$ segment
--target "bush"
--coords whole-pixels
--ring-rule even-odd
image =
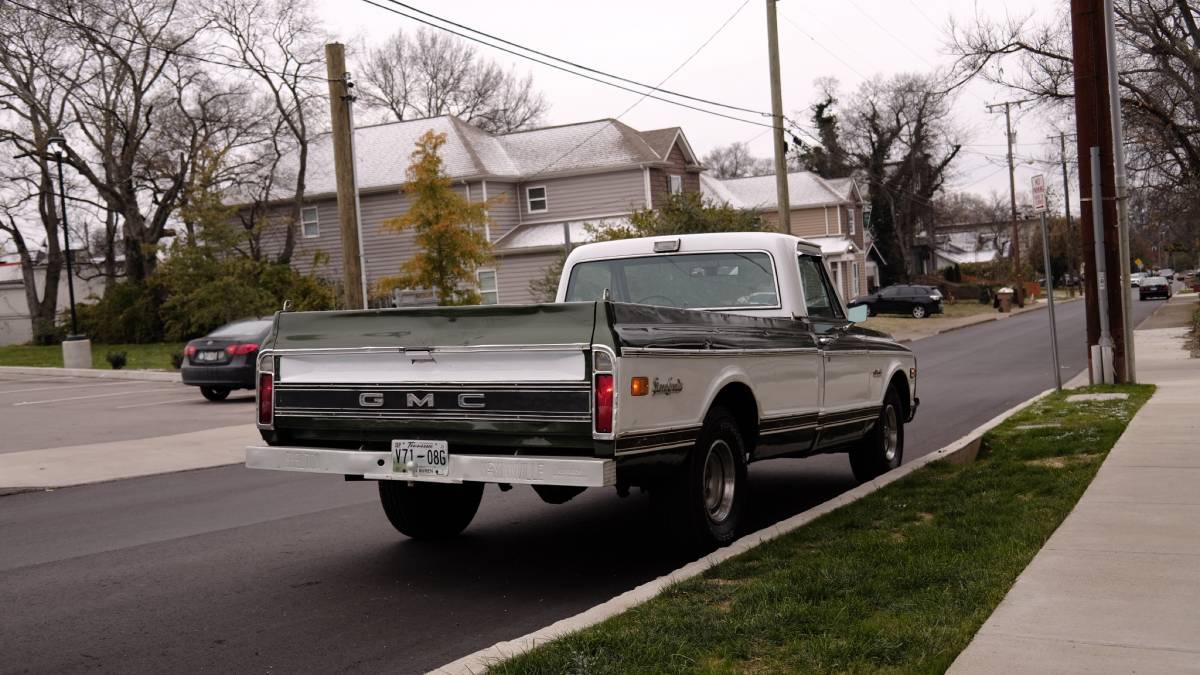
[[[957,283],[962,281],[962,272],[959,265],[955,263],[955,265],[941,269],[943,278],[947,281]]]
[[[159,342],[164,338],[163,325],[160,316],[161,301],[154,288],[149,284],[132,281],[123,281],[113,284],[102,298],[93,303],[77,304],[76,308],[79,330],[97,342],[110,344]],[[59,314],[60,334],[64,335],[69,331],[70,314],[68,309]]]
[[[122,369],[127,363],[127,354],[123,351],[116,351],[114,352],[108,352],[105,357],[112,369],[117,370]]]
[[[181,369],[183,362],[184,358],[184,354],[181,352],[171,352],[171,362],[174,369]]]

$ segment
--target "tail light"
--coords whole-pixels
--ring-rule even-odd
[[[273,416],[273,374],[269,372],[261,372],[258,377],[258,423],[264,425],[271,425]]]
[[[185,352],[186,356],[190,358],[195,356],[197,352],[197,348],[193,345],[186,345]]]
[[[612,433],[613,425],[613,414],[614,386],[612,374],[597,374],[594,379],[595,385],[595,432],[600,433]]]
[[[234,344],[226,346],[225,349],[226,353],[230,355],[246,355],[254,353],[259,349],[259,345],[256,343],[242,343],[240,344]]]

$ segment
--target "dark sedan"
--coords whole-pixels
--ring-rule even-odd
[[[923,285],[894,285],[880,289],[874,293],[854,298],[848,305],[849,307],[866,306],[869,315],[884,314],[905,314],[919,319],[934,314],[942,313],[942,295],[936,287]]]
[[[1170,281],[1166,278],[1161,276],[1151,276],[1141,280],[1139,286],[1139,299],[1144,300],[1151,298],[1158,298],[1169,299],[1172,294]]]
[[[190,341],[185,348],[185,358],[181,367],[183,384],[199,386],[203,396],[210,401],[223,401],[234,389],[255,389],[255,359],[272,326],[272,318],[239,320],[218,328],[206,336]]]

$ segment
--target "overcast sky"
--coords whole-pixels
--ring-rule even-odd
[[[1053,15],[1065,1],[1020,0],[781,0],[778,5],[784,114],[800,113],[805,120],[816,95],[813,84],[818,77],[835,77],[848,95],[868,76],[906,72],[928,72],[952,61],[943,51],[945,27],[951,16],[969,22],[977,13],[989,16]],[[601,70],[643,82],[656,83],[676,68],[742,5],[742,0],[610,0],[603,2],[525,0],[521,2],[405,0],[413,6],[524,45]],[[749,0],[727,27],[663,86],[687,94],[764,111],[770,111],[764,0]],[[1015,97],[981,81],[965,88],[956,96],[955,117],[969,135],[949,189],[988,193],[993,190],[1007,194],[1003,114],[987,114],[985,104]],[[546,123],[559,124],[616,116],[640,97],[485,47],[479,49],[490,57],[532,73],[536,85],[552,103]],[[770,130],[647,99],[620,119],[640,130],[680,125],[697,153],[702,155],[712,148],[735,141],[749,141],[756,155],[770,156]],[[420,24],[357,0],[318,0],[318,8],[330,31],[350,43],[380,41],[398,29],[414,29]],[[1013,118],[1019,144],[1015,154],[1031,159],[1057,158],[1057,144],[1052,152],[1044,137],[1054,131],[1038,111],[1018,111]],[[1017,161],[1017,191],[1027,191],[1031,175],[1045,171],[1055,193],[1060,182],[1058,167]]]

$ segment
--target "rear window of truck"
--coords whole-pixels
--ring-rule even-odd
[[[721,252],[665,255],[580,262],[571,269],[565,301],[592,301],[602,299],[607,288],[613,301],[691,309],[755,309],[778,308],[780,304],[772,259],[766,252]]]

